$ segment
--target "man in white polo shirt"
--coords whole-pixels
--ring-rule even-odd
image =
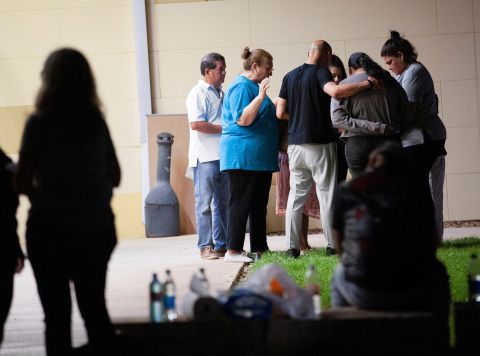
[[[219,145],[222,129],[221,120],[222,116],[223,92],[221,86],[224,81],[226,72],[225,58],[217,53],[209,53],[201,59],[200,70],[203,77],[192,89],[187,97],[186,102],[190,127],[189,165],[193,169],[196,220],[198,235],[198,245],[202,259],[212,260],[224,256],[226,249],[226,234],[228,195],[228,183],[226,174],[220,171],[219,158]]]

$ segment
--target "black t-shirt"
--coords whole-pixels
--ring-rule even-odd
[[[327,68],[321,68],[315,65],[309,64],[304,64],[286,74],[283,80],[279,96],[287,101],[287,108],[290,116],[288,132],[288,144],[307,144],[311,143],[322,144],[334,142],[336,138],[332,125],[330,115],[330,96],[323,91],[324,85],[333,80],[331,73]]]

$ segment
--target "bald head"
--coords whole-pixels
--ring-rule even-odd
[[[315,40],[311,45],[308,54],[308,64],[313,64],[317,65],[321,67],[329,67],[332,52],[332,48],[326,41],[322,40]]]

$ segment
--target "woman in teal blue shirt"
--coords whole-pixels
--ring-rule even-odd
[[[267,95],[273,68],[273,58],[269,53],[261,49],[250,51],[247,46],[242,53],[244,72],[237,76],[226,92],[223,105],[223,128],[220,143],[220,164],[221,170],[226,171],[229,177],[229,199],[227,231],[227,252],[225,256],[225,262],[251,262],[250,258],[242,254],[247,220],[249,218],[251,252],[260,254],[268,249],[266,237],[266,216],[272,173],[278,171],[277,155],[278,149],[278,121],[276,117],[274,104]]]

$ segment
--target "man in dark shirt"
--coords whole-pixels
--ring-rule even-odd
[[[319,199],[321,220],[323,229],[327,242],[327,254],[335,254],[331,230],[331,225],[329,217],[333,194],[335,188],[337,171],[336,160],[336,137],[332,127],[330,116],[330,97],[341,98],[354,95],[361,91],[373,86],[373,82],[369,80],[351,84],[337,85],[334,81],[328,67],[331,60],[332,50],[329,44],[321,39],[313,42],[309,50],[307,63],[291,71],[285,75],[277,102],[277,115],[279,119],[289,120],[288,137],[288,151],[290,170],[290,191],[287,204],[286,221],[287,254],[293,257],[299,257],[299,242],[303,207],[308,197],[312,184],[316,185],[317,195]]]

